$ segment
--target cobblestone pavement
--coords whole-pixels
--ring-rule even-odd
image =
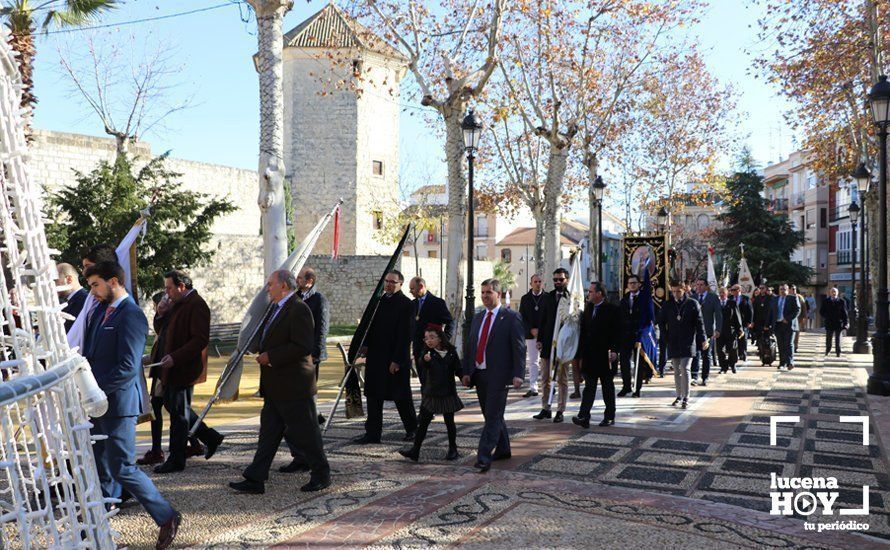
[[[687,411],[672,408],[673,384],[669,374],[644,386],[642,398],[619,398],[617,426],[584,430],[570,423],[579,401],[570,400],[564,424],[530,419],[541,408],[539,399],[522,399],[525,389],[511,393],[507,415],[514,455],[480,476],[472,467],[482,419],[471,391],[461,393],[468,407],[458,415],[458,442],[462,457],[454,463],[443,460],[447,444],[443,423],[434,420],[418,465],[399,457],[404,431],[394,409],[386,408],[384,442],[379,445],[356,446],[350,439],[362,433],[362,421],[338,419],[324,437],[335,484],[317,495],[298,492],[308,474],[282,474],[273,469],[264,496],[239,495],[227,488],[250,460],[256,444],[256,417],[225,428],[226,441],[213,460],[192,459],[185,472],[163,476],[150,474],[163,492],[185,516],[178,544],[203,548],[316,547],[432,548],[458,545],[471,548],[586,548],[628,544],[697,548],[877,548],[890,546],[890,488],[883,439],[888,438],[890,405],[864,392],[869,357],[827,358],[821,355],[822,335],[802,334],[796,369],[787,372],[760,366],[756,358],[733,374],[713,375],[706,388],[696,388]],[[770,474],[786,477],[836,477],[839,487],[835,508],[862,508],[863,485],[868,485],[869,513],[864,516],[770,516]],[[139,506],[125,509],[111,521],[120,534],[119,542],[133,548],[151,547],[157,530]],[[805,520],[815,524],[854,520],[869,525],[867,534],[807,530]],[[770,416],[800,416],[800,422],[779,424],[775,446],[770,444]],[[868,416],[869,445],[863,445],[862,422],[840,422],[842,416]],[[286,464],[290,457],[282,449],[275,466]]]

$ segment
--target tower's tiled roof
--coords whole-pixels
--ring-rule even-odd
[[[406,59],[403,55],[381,38],[332,3],[331,3],[284,35],[284,46],[302,48],[349,48],[366,49],[390,57],[398,59]]]

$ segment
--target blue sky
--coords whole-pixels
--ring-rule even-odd
[[[258,141],[258,84],[251,57],[256,48],[255,22],[242,23],[239,7],[233,4],[195,14],[123,27],[104,35],[113,39],[131,34],[142,36],[151,32],[155,39],[176,46],[175,65],[182,66],[181,82],[175,94],[193,97],[193,108],[177,113],[168,121],[166,129],[143,136],[157,153],[170,149],[176,157],[247,168],[256,168]],[[701,23],[690,29],[689,33],[699,39],[711,69],[723,82],[734,85],[740,93],[739,106],[743,113],[741,129],[761,165],[787,155],[793,148],[791,131],[783,123],[782,112],[789,107],[771,88],[749,75],[751,64],[744,51],[756,46],[756,10],[745,0],[713,0]],[[72,94],[59,63],[59,48],[66,44],[78,47],[80,32],[53,34],[39,38],[35,75],[36,94],[38,98],[35,125],[40,128],[103,136],[102,126],[96,116],[87,111],[80,97]],[[401,125],[401,157],[416,159],[433,168],[429,175],[444,179],[445,171],[441,161],[441,144],[416,114],[409,117],[410,110],[403,110]],[[170,0],[131,0],[101,21],[106,24],[176,13],[224,4],[225,0],[190,0],[186,2]],[[317,1],[308,3],[298,0],[285,20],[285,32],[325,5]],[[403,96],[402,103],[412,103],[414,98]]]

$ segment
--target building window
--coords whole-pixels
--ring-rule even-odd
[[[512,256],[511,249],[507,248],[505,248],[501,250],[501,259],[503,262],[510,263],[512,262]]]
[[[820,208],[820,228],[824,228],[823,229],[827,227],[827,209],[825,208]]]
[[[700,214],[697,218],[697,223],[698,229],[704,229],[708,227],[709,225],[709,217],[705,214]]]
[[[808,189],[812,189],[816,188],[817,183],[817,179],[815,175],[809,175],[807,179],[807,187]]]
[[[476,245],[476,255],[475,260],[486,260],[488,255],[488,245]]]
[[[435,250],[429,250],[428,253],[428,257],[431,258],[437,258],[438,256],[437,251]]]
[[[372,224],[374,230],[383,230],[383,213],[380,211],[372,211]]]
[[[475,224],[475,237],[487,237],[489,233],[488,232],[488,215],[480,215],[476,217]]]
[[[806,224],[805,226],[807,230],[812,229],[815,225],[815,211],[812,209],[808,209],[806,212]]]
[[[383,161],[373,160],[372,163],[372,174],[376,176],[383,176],[384,172]]]

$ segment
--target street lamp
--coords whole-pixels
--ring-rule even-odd
[[[860,354],[867,354],[872,353],[871,345],[867,337],[869,312],[868,303],[869,295],[867,281],[869,268],[866,258],[866,241],[865,234],[867,229],[866,216],[866,209],[862,208],[859,220],[860,240],[860,253],[862,257],[860,272],[860,282],[858,312],[856,319],[856,340],[853,346],[853,353]],[[859,200],[864,206],[864,198],[869,189],[872,176],[864,162],[858,165],[852,176],[857,185]]]
[[[591,265],[595,265],[597,270],[596,277],[599,281],[604,283],[605,275],[603,269],[603,237],[602,214],[602,203],[606,186],[601,176],[597,176],[591,187],[591,192],[594,204],[597,210],[597,245],[595,254],[592,254],[595,263],[591,261]]]
[[[851,225],[851,293],[850,314],[856,324],[858,322],[860,311],[857,306],[856,295],[856,262],[857,258],[856,253],[856,225],[859,218],[860,208],[857,202],[853,200],[848,208],[848,214]]]
[[[878,259],[877,296],[875,316],[875,331],[873,335],[873,371],[868,380],[867,389],[869,394],[890,396],[890,361],[888,357],[890,336],[888,330],[890,322],[890,304],[888,296],[887,201],[887,148],[888,126],[890,122],[890,83],[885,75],[881,75],[878,82],[870,90],[868,97],[874,122],[878,129],[879,143],[878,218]]]
[[[475,249],[474,244],[474,191],[473,187],[474,167],[474,159],[481,136],[483,127],[477,120],[471,108],[461,124],[468,163],[468,215],[467,238],[467,279],[464,330],[463,330],[465,355],[469,349],[468,345],[472,318],[475,311],[474,280],[474,274],[473,270]]]

